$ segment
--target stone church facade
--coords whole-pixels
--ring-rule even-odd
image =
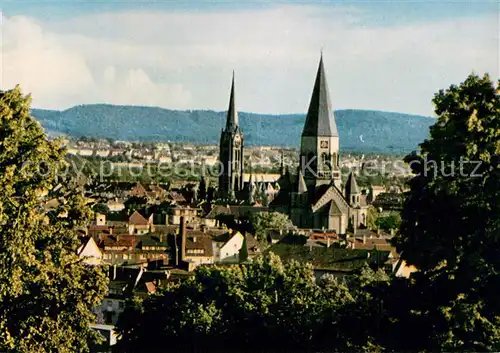
[[[280,179],[278,181],[279,191],[269,206],[271,210],[288,214],[295,225],[301,228],[324,229],[333,230],[338,234],[345,234],[349,229],[353,231],[366,225],[367,209],[365,200],[362,196],[354,175],[350,174],[344,187],[342,187],[339,157],[339,136],[332,109],[323,61],[321,56],[312,95],[301,138],[300,159],[299,168],[292,174],[288,167],[282,166]],[[234,73],[226,125],[221,134],[220,153],[220,161],[224,169],[219,178],[219,197],[223,199],[241,200],[243,198],[251,198],[254,185],[252,181],[243,186],[243,135],[239,126],[234,94]]]

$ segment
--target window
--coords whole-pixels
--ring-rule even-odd
[[[321,162],[325,165],[327,164],[329,160],[328,155],[327,153],[322,153],[321,158]]]
[[[120,301],[119,304],[119,309],[124,309],[125,305],[126,304],[122,301]]]

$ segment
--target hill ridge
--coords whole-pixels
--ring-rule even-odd
[[[76,137],[82,136],[126,140],[187,142],[206,144],[218,144],[221,130],[225,123],[226,111],[204,110],[200,109],[190,110],[177,110],[155,107],[97,103],[79,105],[60,111],[54,110],[32,109],[32,114],[48,132]],[[343,109],[334,112],[340,136],[340,144],[342,149],[351,151],[400,154],[411,152],[429,135],[429,126],[435,122],[434,118],[410,114],[372,110]],[[305,114],[264,114],[249,112],[239,112],[240,122],[247,145],[267,145],[296,147],[300,145],[300,137],[305,119]]]

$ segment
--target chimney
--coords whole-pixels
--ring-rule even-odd
[[[366,245],[366,235],[363,235],[363,241],[362,239],[364,245],[365,243]]]
[[[186,225],[186,221],[184,216],[181,216],[180,223],[181,246],[181,255],[180,260],[181,262],[185,261],[185,256],[186,238],[187,232]]]
[[[197,241],[197,237],[195,236],[192,238],[194,243],[195,242]]]
[[[331,247],[330,246],[330,238],[331,237],[327,236],[327,248]]]
[[[113,280],[116,280],[117,272],[117,267],[115,263],[113,266]]]

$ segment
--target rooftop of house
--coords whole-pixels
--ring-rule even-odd
[[[213,255],[212,237],[204,235],[205,236],[186,236],[186,244],[185,248],[186,252],[186,256],[191,257],[212,257]],[[189,253],[188,254],[189,250],[203,250],[203,253]]]
[[[204,218],[214,218],[219,215],[233,215],[237,218],[247,216],[250,214],[261,212],[268,212],[268,207],[259,207],[240,205],[242,206],[236,205],[215,205],[209,213]]]
[[[101,239],[101,243],[97,245],[104,248],[111,247],[120,247],[135,248],[136,244],[136,236],[134,235],[122,235],[118,236],[114,235],[106,235],[108,236],[103,236]]]
[[[134,225],[149,225],[149,220],[147,219],[141,214],[137,211],[134,211],[130,217],[129,218],[129,224]]]
[[[343,271],[352,271],[357,269],[368,263],[373,263],[379,265],[383,265],[389,256],[389,251],[381,251],[375,256],[370,256],[371,252],[367,250],[349,249],[343,249],[331,247],[317,246],[291,245],[287,244],[277,244],[270,247],[266,252],[272,252],[279,256],[284,261],[294,260],[305,263],[310,263],[314,268],[321,269],[327,269]]]

